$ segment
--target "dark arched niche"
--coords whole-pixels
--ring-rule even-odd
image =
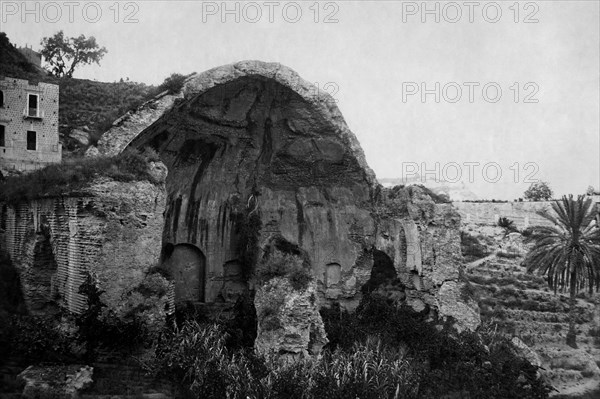
[[[55,300],[55,295],[53,283],[57,270],[57,264],[50,239],[51,236],[49,227],[46,218],[42,216],[42,220],[39,231],[37,232],[33,254],[33,266],[27,279],[29,284],[38,288],[32,291],[30,301],[30,310],[34,313],[41,311],[45,313],[51,313],[58,310]]]
[[[381,285],[391,283],[397,281],[397,273],[392,260],[385,252],[375,249],[373,251],[373,266],[370,278],[362,288],[363,292],[371,292]]]
[[[327,288],[330,288],[338,285],[341,281],[341,265],[337,263],[330,263],[326,265],[325,274],[325,284]]]
[[[165,254],[165,258],[162,267],[172,276],[175,286],[175,302],[191,301],[194,302],[204,302],[205,298],[206,264],[206,258],[199,248],[190,244],[178,244],[170,247],[166,247]]]

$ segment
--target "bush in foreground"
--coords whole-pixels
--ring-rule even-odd
[[[448,328],[440,329],[408,310],[398,309],[381,298],[366,298],[354,314],[343,311],[338,307],[322,312],[331,346],[319,360],[310,358],[288,363],[269,358],[259,357],[250,350],[230,350],[226,344],[228,338],[220,326],[187,321],[181,327],[165,333],[145,366],[151,375],[170,378],[178,388],[178,397],[245,398],[378,398],[547,398],[550,388],[537,377],[537,369],[519,356],[509,340],[496,334],[463,332],[459,334]]]
[[[201,325],[188,320],[182,327],[164,336],[163,340],[155,349],[155,358],[144,365],[153,376],[170,378],[178,387],[177,396],[184,397],[237,398],[337,398],[341,399],[358,397],[368,399],[413,397],[416,392],[416,372],[399,351],[382,345],[380,341],[372,340],[355,344],[349,352],[340,350],[326,353],[320,361],[309,358],[287,363],[271,358],[261,358],[249,352],[229,352],[225,345],[226,339],[222,329],[216,324]]]

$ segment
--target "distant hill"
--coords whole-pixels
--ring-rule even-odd
[[[10,41],[4,32],[0,32],[0,76],[5,76],[26,79],[32,82],[43,81],[60,85],[59,110],[59,132],[64,158],[81,156],[89,144],[94,144],[103,132],[111,126],[113,121],[129,110],[136,108],[155,94],[156,88],[142,83],[126,82],[122,81],[112,83],[70,78],[57,78],[40,71],[25,58]]]
[[[35,80],[39,80],[44,78],[44,75],[40,73],[36,67],[30,63],[24,55],[19,52],[17,48],[13,46],[7,36],[4,32],[0,32],[0,75],[14,77],[22,79]]]

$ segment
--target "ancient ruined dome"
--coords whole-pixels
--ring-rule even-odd
[[[373,237],[374,227],[366,205],[371,199],[375,180],[356,139],[346,125],[332,98],[324,92],[319,92],[290,69],[277,64],[249,61],[217,68],[195,76],[186,83],[182,100],[129,144],[137,148],[149,146],[157,150],[169,170],[167,181],[167,208],[163,240],[165,259],[174,256],[195,264],[188,273],[182,271],[181,279],[187,283],[178,293],[190,299],[213,302],[232,295],[226,291],[244,284],[241,243],[245,238],[242,226],[253,211],[261,215],[260,247],[274,243],[301,251],[308,256],[317,276],[324,280],[328,265],[338,265],[339,273],[346,274],[345,287],[353,295],[370,276],[370,265],[359,278],[355,267],[362,255],[365,237]]]
[[[152,165],[160,183],[93,180],[87,190],[66,194],[67,198],[47,198],[16,204],[0,204],[0,251],[7,252],[23,279],[24,296],[29,311],[48,301],[78,313],[86,308],[79,287],[88,274],[94,275],[105,305],[117,311],[122,300],[158,262],[172,280],[174,302],[190,302],[211,308],[230,308],[240,298],[253,298],[258,317],[256,348],[296,354],[317,354],[327,341],[318,309],[336,301],[349,310],[357,306],[364,292],[375,292],[425,314],[454,317],[458,328],[475,329],[479,324],[479,312],[459,277],[463,262],[460,250],[460,216],[451,204],[436,204],[424,190],[416,186],[385,189],[378,184],[353,133],[348,129],[333,99],[279,64],[248,61],[213,69],[188,78],[181,93],[162,95],[123,117],[101,138],[98,151],[106,155],[115,154],[127,148],[153,148],[163,160]],[[313,280],[301,289],[283,279],[271,279],[268,284],[255,279],[257,265],[283,257],[308,270]],[[49,270],[38,268],[36,259],[54,256],[55,262]]]
[[[276,251],[300,257],[308,263],[317,282],[320,302],[339,301],[345,306],[354,307],[360,299],[361,291],[374,274],[390,273],[399,276],[406,288],[402,298],[419,310],[430,308],[462,320],[463,327],[474,328],[479,322],[476,308],[461,301],[458,277],[461,262],[458,229],[460,218],[450,205],[437,205],[417,188],[392,191],[384,190],[377,183],[354,134],[349,130],[333,99],[302,79],[292,70],[279,64],[246,61],[213,69],[188,79],[181,98],[157,120],[130,141],[129,146],[135,148],[151,147],[158,152],[169,171],[166,184],[167,198],[161,259],[175,276],[177,301],[231,302],[248,289],[248,278],[254,263]]]

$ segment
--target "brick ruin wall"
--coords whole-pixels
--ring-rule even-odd
[[[149,269],[158,261],[160,249],[160,239],[163,226],[163,190],[147,182],[120,183],[111,181],[106,181],[95,185],[84,196],[42,199],[23,202],[16,205],[0,204],[0,253],[8,255],[20,276],[21,288],[28,311],[34,314],[47,313],[58,305],[78,314],[87,308],[86,299],[77,291],[90,272],[95,277],[101,290],[106,291],[101,300],[110,307],[116,307],[124,293],[139,284]]]

